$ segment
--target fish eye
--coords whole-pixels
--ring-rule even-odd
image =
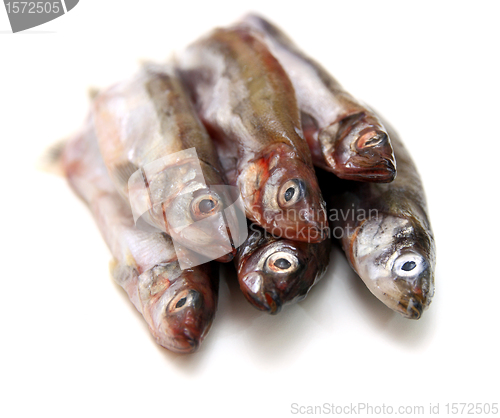
[[[279,251],[269,256],[266,261],[266,269],[272,272],[277,273],[291,273],[297,270],[299,266],[299,262],[296,256],[287,252]]]
[[[416,263],[413,261],[407,261],[402,265],[401,269],[405,271],[410,271],[414,269],[416,267]]]
[[[287,260],[284,258],[279,258],[281,259],[277,259],[274,263],[275,266],[281,269],[287,269],[291,267],[291,263]]]
[[[201,299],[200,295],[197,291],[193,290],[183,290],[176,295],[170,302],[167,306],[166,311],[168,313],[175,313],[180,311],[184,308],[190,306],[196,306]]]
[[[427,266],[425,259],[421,256],[417,254],[413,253],[407,253],[400,256],[395,260],[393,270],[396,275],[400,277],[406,277],[415,276],[419,274],[424,271]]]
[[[360,149],[374,147],[382,143],[387,140],[387,136],[385,132],[369,130],[369,132],[362,134],[356,143],[356,147]]]
[[[183,297],[177,301],[176,306],[175,304],[175,309],[182,308],[180,307],[184,306],[187,299],[187,297],[185,296]]]
[[[205,218],[211,216],[219,211],[222,205],[219,196],[211,191],[204,190],[196,195],[195,195],[191,203],[191,214],[194,220],[200,220]]]
[[[296,179],[292,179],[294,180],[289,180],[283,184],[280,190],[278,201],[281,207],[286,207],[291,206],[301,199],[303,194],[304,186],[303,181]]]

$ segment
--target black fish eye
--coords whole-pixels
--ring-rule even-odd
[[[281,258],[277,260],[274,263],[275,266],[281,269],[287,269],[291,267],[291,263],[287,260],[285,258]]]
[[[285,182],[282,186],[279,193],[278,203],[282,206],[287,207],[291,206],[297,202],[303,197],[304,191],[305,186],[303,181],[298,179],[293,179]]]
[[[416,266],[416,263],[413,261],[409,261],[405,262],[401,268],[401,269],[405,271],[409,271],[413,270]]]
[[[295,191],[296,190],[292,187],[291,187],[286,190],[285,195],[284,197],[287,202],[291,200],[294,195]]]
[[[175,307],[176,309],[180,308],[185,305],[187,299],[185,296],[183,297],[176,303]]]
[[[276,251],[267,258],[266,263],[266,270],[278,274],[290,274],[296,271],[300,268],[299,261],[296,256],[286,251]]]
[[[203,199],[199,204],[199,210],[203,213],[209,213],[215,206],[215,204],[213,200],[209,199]]]

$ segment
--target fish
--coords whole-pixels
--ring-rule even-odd
[[[250,232],[246,240],[239,248],[234,261],[237,269],[237,275],[240,288],[247,300],[258,309],[273,314],[279,313],[284,305],[295,303],[304,299],[310,290],[324,275],[329,263],[331,241],[327,239],[319,243],[308,243],[275,237],[255,224],[250,224],[249,228]]]
[[[398,135],[389,124],[384,122],[391,136],[398,167],[398,175],[392,183],[365,183],[338,179],[330,173],[318,169],[318,178],[329,205],[329,220],[331,224],[331,234],[334,239],[339,239],[349,263],[372,293],[388,307],[409,319],[419,319],[429,306],[434,295],[436,252],[435,241],[429,218],[424,190],[416,167]]]
[[[208,134],[199,119],[174,68],[170,65],[146,63],[134,76],[99,92],[93,103],[93,116],[99,147],[110,176],[119,193],[130,201],[134,214],[134,219],[141,217],[148,224],[170,235],[176,243],[205,256],[207,260],[231,261],[236,251],[230,230],[222,214],[224,209],[230,205],[230,199],[224,192],[225,181],[222,175],[216,151]]]
[[[294,87],[299,107],[302,113],[302,120],[305,138],[311,146],[313,162],[317,166],[334,174],[343,179],[370,182],[392,182],[396,175],[396,164],[390,138],[383,123],[370,108],[356,99],[343,88],[337,80],[333,77],[319,64],[302,52],[285,33],[264,18],[251,14],[244,17],[236,27],[251,28],[265,42],[286,71]]]
[[[320,242],[326,238],[328,225],[326,221],[324,201],[317,183],[309,149],[303,135],[294,89],[284,70],[265,45],[245,29],[219,28],[207,36],[193,43],[177,57],[177,65],[194,102],[199,115],[214,141],[228,183],[239,188],[247,218],[274,235],[294,240],[309,242]]]
[[[95,129],[90,116],[80,131],[66,143],[61,154],[61,166],[72,189],[84,202],[89,208],[106,243],[112,253],[111,272],[114,279],[127,293],[131,301],[144,318],[153,336],[159,345],[177,353],[191,353],[197,350],[210,329],[217,308],[219,280],[217,263],[213,262],[182,270],[177,259],[178,255],[171,239],[167,234],[158,230],[146,231],[136,227],[129,203],[119,194],[110,178],[98,147]]]

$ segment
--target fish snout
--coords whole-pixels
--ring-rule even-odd
[[[266,292],[264,296],[265,296],[266,303],[265,305],[267,309],[265,310],[270,314],[274,315],[280,312],[282,307],[282,303],[281,299],[276,292]]]
[[[177,352],[186,354],[196,352],[200,346],[201,340],[200,336],[198,336],[189,329],[185,329],[184,331],[174,336],[171,346],[172,350]]]
[[[384,156],[378,164],[374,165],[373,170],[372,178],[378,182],[383,183],[387,183],[392,182],[395,178],[397,173],[395,159],[389,156]]]
[[[350,168],[339,175],[339,177],[348,180],[371,182],[387,183],[392,182],[395,178],[397,173],[395,160],[393,155],[389,153],[383,153],[379,152],[375,153],[373,148],[369,148],[363,151],[359,151],[350,158],[349,164]]]
[[[265,288],[265,279],[261,273],[253,271],[247,274],[240,279],[240,288],[247,299],[253,306],[262,311],[265,311],[271,314],[276,314],[282,309],[282,302],[277,292],[273,290],[269,290]]]
[[[424,300],[421,295],[414,295],[414,296],[400,302],[401,312],[406,318],[412,319],[419,320],[425,308]]]

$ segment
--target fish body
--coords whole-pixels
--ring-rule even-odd
[[[324,203],[315,176],[309,149],[303,135],[293,87],[281,66],[265,45],[245,29],[218,29],[206,37],[189,46],[179,59],[181,74],[191,92],[200,116],[215,142],[219,157],[228,181],[239,188],[248,218],[273,234],[293,240],[320,242],[325,238],[326,222]]]
[[[229,204],[225,197],[213,189],[212,185],[225,185],[215,149],[209,136],[196,114],[175,71],[171,66],[147,64],[132,78],[101,92],[94,101],[93,116],[100,150],[114,184],[121,195],[129,200],[134,210],[134,219],[141,216],[147,223],[168,234],[179,244],[213,259],[230,262],[236,251],[231,241],[231,234],[219,212]]]
[[[313,285],[317,283],[323,276],[328,266],[329,260],[331,241],[327,239],[320,243],[309,243],[278,238],[273,236],[255,224],[251,224],[249,235],[244,243],[239,247],[235,260],[240,288],[249,302],[258,309],[274,314],[279,313],[283,305],[294,303],[304,299]]]
[[[188,353],[197,349],[209,330],[216,311],[218,295],[218,274],[216,265],[206,264],[181,271],[171,237],[160,231],[150,232],[137,228],[128,202],[119,194],[109,176],[99,151],[95,130],[90,119],[81,132],[68,142],[64,149],[61,157],[64,173],[76,194],[80,196],[89,208],[113,256],[112,274],[116,282],[122,286],[137,309],[141,312],[158,344],[175,352]]]
[[[408,318],[419,319],[424,311],[429,305],[434,294],[435,243],[427,211],[426,199],[421,181],[413,161],[397,135],[389,125],[385,124],[391,136],[398,167],[398,175],[392,183],[364,183],[340,180],[325,172],[318,172],[318,176],[329,205],[329,217],[333,237],[340,239],[344,251],[351,265],[374,295],[390,308]]]
[[[303,53],[297,47],[281,30],[261,17],[254,15],[247,15],[238,26],[252,28],[256,34],[261,36],[284,68],[293,84],[301,112],[305,137],[313,150],[312,157],[315,165],[344,179],[371,182],[391,182],[396,176],[396,166],[390,138],[382,122],[371,110],[353,97],[321,66]]]

